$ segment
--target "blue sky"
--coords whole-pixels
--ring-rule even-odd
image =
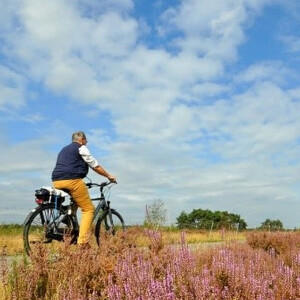
[[[1,143],[0,168],[0,222],[22,222],[30,209],[34,207],[34,190],[42,186],[52,185],[50,179],[58,151],[69,142],[73,131],[84,130],[88,137],[88,146],[101,165],[117,177],[119,183],[113,191],[114,205],[130,224],[143,223],[146,206],[158,198],[164,202],[167,210],[168,223],[174,223],[181,212],[198,208],[214,210],[224,210],[241,215],[251,228],[258,226],[267,218],[280,220],[289,228],[300,228],[300,117],[300,59],[300,1],[238,0],[187,0],[177,1],[107,0],[51,0],[0,0],[0,139]],[[90,178],[102,180],[90,171]]]

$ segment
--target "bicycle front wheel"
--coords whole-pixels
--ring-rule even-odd
[[[23,236],[24,246],[25,250],[28,255],[34,251],[40,250],[42,246],[43,247],[56,252],[60,246],[60,242],[64,240],[69,237],[70,241],[74,242],[76,238],[78,233],[76,229],[76,224],[71,216],[67,214],[63,214],[63,212],[55,207],[54,203],[50,203],[38,207],[38,208],[31,212],[26,221],[23,232]],[[58,221],[60,217],[60,221]]]
[[[109,211],[104,211],[104,212],[99,218],[96,224],[95,233],[97,244],[100,245],[100,240],[104,238],[106,238],[110,236],[118,236],[118,235],[123,233],[125,229],[125,224],[122,216],[116,211],[112,209]]]

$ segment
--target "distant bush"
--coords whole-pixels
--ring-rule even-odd
[[[23,229],[23,225],[17,224],[0,224],[0,234],[17,234],[21,233]]]
[[[300,263],[300,231],[292,231],[290,232],[251,232],[246,234],[246,241],[249,246],[254,249],[262,249],[267,252],[271,255],[275,257],[280,257],[287,265],[291,265],[291,261],[293,260],[293,256],[295,252],[299,251],[299,265]]]
[[[246,234],[246,241],[252,248],[257,249],[261,248],[262,249],[268,251],[273,249],[277,254],[285,254],[295,249],[300,249],[300,231],[286,232],[257,232],[253,231],[255,232],[250,232]]]
[[[278,219],[276,220],[266,219],[265,221],[261,223],[261,226],[257,229],[272,231],[280,231],[284,229],[283,227],[283,223]]]

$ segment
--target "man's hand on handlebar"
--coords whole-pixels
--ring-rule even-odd
[[[110,181],[116,183],[117,181],[116,180],[116,176],[110,175],[110,173],[107,177]]]

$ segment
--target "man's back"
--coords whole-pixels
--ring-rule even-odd
[[[72,179],[83,178],[87,175],[89,168],[87,163],[83,159],[79,152],[81,145],[75,142],[73,142],[62,149],[58,155],[56,165],[52,173],[52,181],[59,180],[65,180]]]

